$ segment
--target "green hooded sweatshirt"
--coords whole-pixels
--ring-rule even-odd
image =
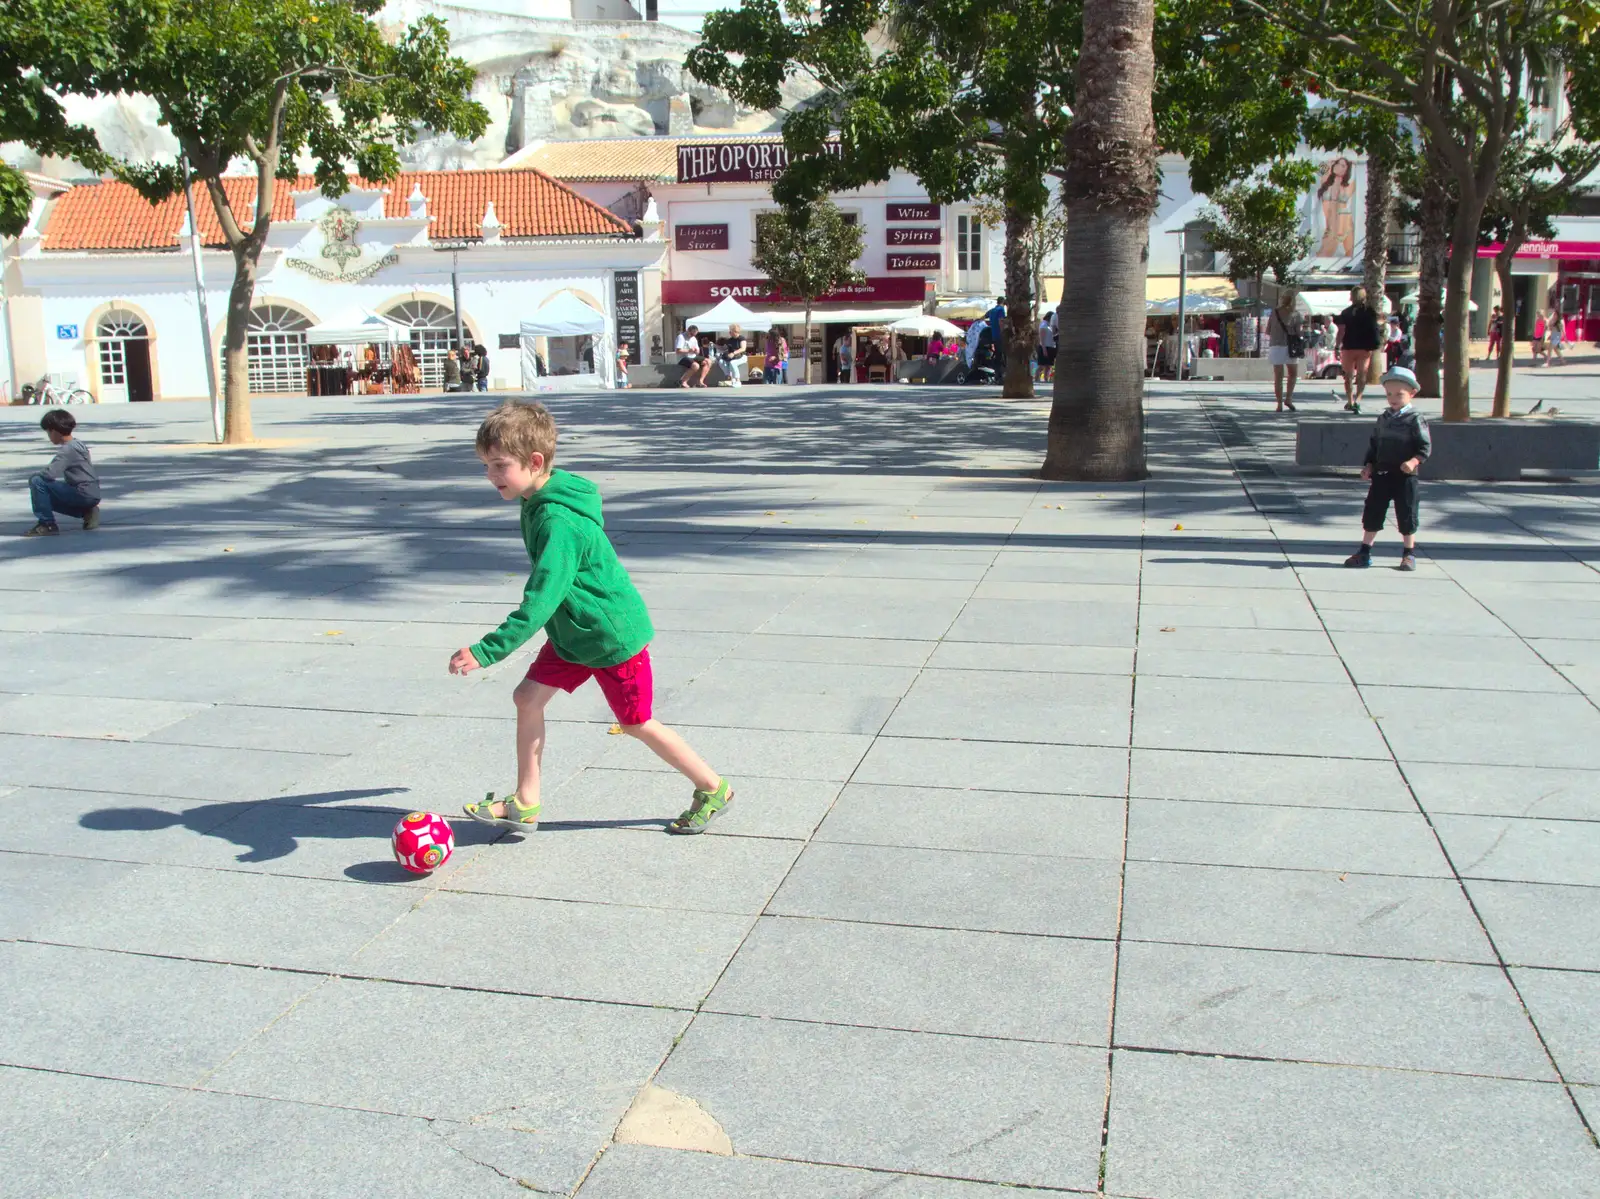
[[[494,631],[469,648],[481,666],[491,665],[514,653],[542,626],[554,650],[566,661],[597,668],[615,666],[635,656],[654,636],[645,604],[627,574],[604,531],[599,490],[589,480],[558,469],[553,471],[546,485],[521,503],[521,528],[532,566],[520,606]]]

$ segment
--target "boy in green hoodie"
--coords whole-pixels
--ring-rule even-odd
[[[537,825],[540,809],[540,763],[545,740],[544,710],[558,691],[571,692],[591,677],[597,680],[623,731],[639,740],[695,784],[692,805],[667,827],[671,833],[700,834],[733,798],[733,790],[675,732],[652,717],[653,684],[648,648],[654,632],[645,606],[604,532],[598,489],[586,479],[552,467],[557,441],[556,422],[543,405],[509,401],[489,415],[478,429],[476,447],[489,481],[504,499],[521,502],[521,531],[533,566],[520,604],[495,631],[451,656],[449,672],[463,675],[506,658],[543,626],[548,639],[516,690],[518,779],[514,794],[465,805],[466,815],[481,822],[529,831]]]

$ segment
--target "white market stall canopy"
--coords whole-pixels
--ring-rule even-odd
[[[1187,293],[1184,299],[1184,311],[1186,316],[1212,314],[1232,310],[1233,306],[1230,301],[1219,296],[1197,293]],[[1176,315],[1178,311],[1178,301],[1176,297],[1152,301],[1147,301],[1147,312],[1154,314],[1169,314]]]
[[[559,294],[539,308],[532,316],[520,322],[521,337],[577,336],[604,333],[609,326],[605,314],[585,303],[569,290]]]
[[[694,326],[701,332],[725,332],[733,325],[739,325],[742,331],[765,331],[770,329],[774,323],[769,314],[759,314],[750,310],[729,295],[706,313],[689,319],[685,324]]]
[[[571,291],[563,291],[545,303],[530,316],[521,320],[519,325],[523,389],[542,392],[573,389],[614,388],[616,383],[616,357],[610,333],[610,324],[605,314],[583,301]],[[594,369],[563,375],[540,374],[537,338],[589,338]]]
[[[937,334],[958,339],[964,337],[964,331],[952,323],[936,316],[919,315],[898,320],[888,326],[892,332],[914,336],[931,337]]]
[[[306,333],[307,342],[312,345],[360,345],[376,343],[398,344],[409,341],[410,332],[407,327],[365,309],[356,308],[346,310],[335,317],[311,327]]]
[[[972,297],[947,299],[939,302],[935,308],[936,315],[943,317],[971,318],[975,319],[983,316],[993,307],[994,301],[986,297]]]
[[[1336,316],[1351,304],[1350,294],[1348,290],[1312,290],[1299,292],[1296,301],[1296,307],[1309,315]]]

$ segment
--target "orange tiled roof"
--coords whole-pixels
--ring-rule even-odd
[[[416,185],[428,199],[432,238],[447,240],[477,239],[487,202],[493,201],[503,237],[629,236],[633,232],[630,224],[539,170],[405,171],[385,185],[384,213],[391,218],[408,215],[407,198]],[[176,248],[185,210],[181,193],[153,206],[125,183],[105,182],[74,187],[58,198],[48,216],[42,242],[44,250],[143,250]],[[221,180],[234,213],[252,217],[257,186],[254,176],[230,176]],[[273,221],[293,219],[293,194],[316,188],[314,178],[304,174],[294,181],[279,181],[274,194]],[[195,202],[203,245],[225,246],[218,219],[204,188],[196,184]],[[375,186],[352,177],[352,187]]]

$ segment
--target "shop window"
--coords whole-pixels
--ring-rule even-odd
[[[1560,290],[1560,311],[1565,314],[1577,314],[1580,310],[1579,286],[1575,283],[1570,283],[1562,286]]]
[[[980,272],[982,268],[982,220],[976,216],[963,214],[957,216],[957,269],[962,272]]]
[[[310,362],[306,331],[313,322],[301,313],[284,305],[266,304],[252,309],[247,326],[246,340],[249,388],[252,393],[304,392],[307,386],[307,372]]]
[[[407,301],[394,306],[385,315],[390,319],[410,328],[411,347],[419,365],[422,386],[426,390],[442,390],[444,383],[444,362],[456,342],[456,323],[454,311],[446,305],[431,301]]]
[[[1600,283],[1591,283],[1589,287],[1588,302],[1588,316],[1600,316]]]

